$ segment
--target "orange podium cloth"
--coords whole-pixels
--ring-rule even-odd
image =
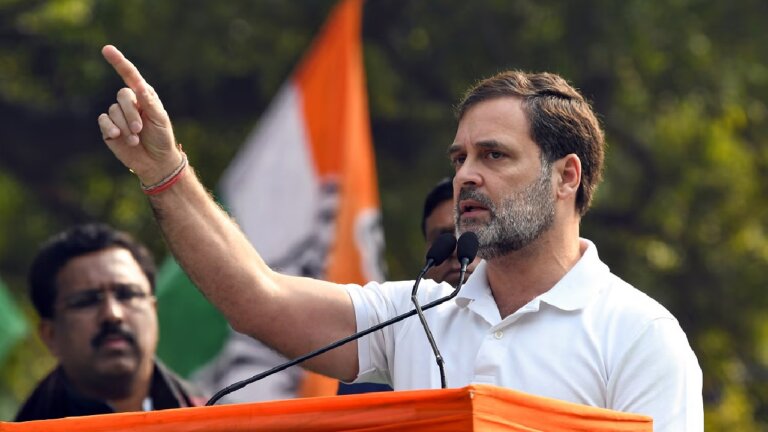
[[[88,432],[105,431],[148,432],[171,431],[187,432],[198,431],[362,431],[371,432],[411,430],[426,431],[545,431],[549,432],[564,431],[652,431],[652,421],[650,417],[585,406],[531,395],[488,385],[471,385],[460,389],[403,391],[254,403],[176,409],[150,412],[125,413],[18,423],[0,423],[0,431],[17,432],[50,432],[69,431]]]

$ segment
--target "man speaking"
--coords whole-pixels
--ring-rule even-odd
[[[658,303],[612,274],[599,258],[595,244],[579,236],[580,219],[587,211],[602,173],[604,138],[596,117],[583,97],[558,75],[508,71],[486,79],[470,89],[458,108],[458,129],[448,151],[456,173],[453,181],[457,231],[477,233],[482,261],[455,300],[440,305],[424,314],[446,361],[447,385],[456,388],[472,383],[487,383],[571,402],[652,416],[657,431],[694,431],[703,429],[702,378],[698,362],[677,320]],[[370,283],[363,287],[282,275],[270,270],[229,216],[211,198],[175,141],[171,122],[157,94],[119,50],[108,45],[101,52],[128,86],[117,93],[117,100],[98,120],[106,145],[139,178],[169,246],[176,258],[209,300],[223,312],[236,330],[257,338],[288,357],[297,357],[411,309],[411,282]],[[312,359],[306,366],[320,373],[347,381],[387,382],[396,390],[440,387],[440,377],[418,319],[406,320]],[[424,280],[418,293],[421,305],[453,292],[452,285]]]

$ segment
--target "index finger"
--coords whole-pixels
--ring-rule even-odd
[[[107,61],[121,77],[127,86],[137,93],[141,93],[145,90],[146,82],[138,70],[117,48],[112,45],[107,45],[102,48],[102,54]]]

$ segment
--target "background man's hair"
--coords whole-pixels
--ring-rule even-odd
[[[604,134],[590,105],[580,93],[559,76],[551,73],[528,73],[514,70],[503,72],[483,80],[471,87],[456,108],[456,116],[460,121],[469,109],[483,101],[503,97],[519,97],[522,101],[523,109],[529,122],[532,140],[541,148],[543,161],[552,162],[572,153],[578,156],[582,165],[582,176],[576,199],[576,208],[582,216],[586,213],[591,203],[594,192],[602,177],[604,154]]]
[[[108,225],[99,223],[93,223],[75,226],[51,237],[42,245],[30,268],[28,279],[31,300],[40,317],[49,319],[53,317],[57,293],[56,278],[60,270],[72,259],[80,256],[110,248],[124,248],[130,252],[150,282],[152,294],[155,290],[155,280],[156,268],[154,260],[149,250],[126,233],[115,229]]]
[[[453,192],[452,179],[447,177],[440,180],[427,195],[425,199],[421,223],[421,231],[426,239],[426,220],[432,213],[436,207],[446,200],[453,200]]]

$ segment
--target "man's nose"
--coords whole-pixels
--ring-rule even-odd
[[[125,312],[123,306],[115,297],[111,292],[106,292],[100,307],[100,312],[101,316],[104,321],[119,322],[123,320]]]
[[[479,169],[479,165],[472,157],[467,157],[462,165],[459,166],[455,173],[453,181],[454,191],[458,191],[463,187],[471,185],[476,187],[481,185],[483,180]]]

